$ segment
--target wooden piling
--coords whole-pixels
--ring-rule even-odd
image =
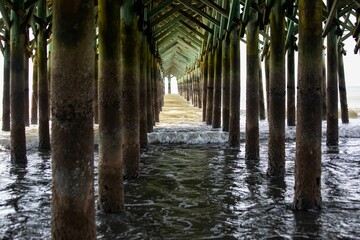
[[[298,73],[299,73],[297,98],[298,106],[297,118],[296,141],[295,180],[295,194],[293,204],[293,208],[299,210],[316,209],[320,208],[321,204],[321,146],[322,132],[321,128],[322,114],[322,106],[321,102],[322,94],[321,89],[322,67],[320,63],[322,58],[322,1],[318,0],[313,1],[299,0],[299,56]]]
[[[49,91],[47,73],[47,40],[45,32],[46,28],[42,23],[39,28],[39,32],[37,38],[38,42],[37,43],[38,72],[38,80],[39,102],[39,126],[38,130],[39,138],[39,149],[44,150],[50,150],[49,120]],[[38,16],[42,21],[46,22],[46,13],[47,7],[46,0],[40,0],[38,7]]]
[[[138,26],[138,18],[134,1],[130,0],[124,0],[121,4],[120,26],[121,32],[121,76],[122,100],[123,115],[121,137],[122,141],[122,156],[124,164],[124,172],[126,177],[138,177],[140,173],[139,165],[140,155],[140,133],[139,129],[140,115],[140,46]],[[157,87],[154,92],[157,94]]]
[[[270,101],[270,56],[269,51],[265,56],[264,60],[265,70],[265,80],[266,98],[266,106],[268,119],[269,119],[269,115]]]
[[[203,93],[202,98],[203,102],[202,107],[202,118],[203,122],[206,122],[207,116],[206,118],[207,108],[207,94],[208,76],[208,67],[209,53],[206,53],[203,57],[204,60],[202,70],[202,82],[203,80],[202,89]]]
[[[295,119],[296,114],[295,101],[295,57],[294,51],[293,42],[289,47],[287,51],[287,125],[290,126],[295,126],[296,122],[296,117]]]
[[[3,98],[2,107],[3,105],[2,114],[2,130],[5,131],[10,131],[10,54],[9,33],[7,30],[5,35],[7,39],[4,43],[4,55],[3,76]]]
[[[222,50],[222,102],[222,130],[226,132],[230,131],[229,130],[229,120],[230,98],[230,73],[229,69],[230,63],[230,34],[226,34],[223,40],[222,45],[223,43]]]
[[[258,14],[253,10],[251,10],[251,14],[246,30],[246,51],[246,65],[247,69],[246,84],[246,130],[245,159],[259,159],[259,91],[259,52],[258,47],[259,41]],[[253,1],[257,4],[257,0]]]
[[[94,165],[93,161],[94,143],[93,120],[94,76],[94,50],[93,46],[94,34],[94,1],[75,0],[71,2],[63,0],[53,1],[53,20],[52,35],[53,43],[51,81],[52,107],[52,136],[51,140],[52,156],[52,214],[51,231],[52,239],[96,239],[94,195]]]
[[[98,75],[99,75],[98,71],[99,67],[98,58],[99,58],[97,52],[94,57],[95,59],[95,64],[94,69],[95,67],[94,73],[95,71],[94,78],[94,90],[95,88],[94,95],[94,100],[93,104],[94,112],[94,122],[95,124],[99,124],[99,90]],[[94,50],[97,51],[97,49]]]
[[[29,109],[30,111],[29,105],[30,107],[29,100],[29,54],[27,49],[25,49],[24,56],[24,120],[25,126],[29,126],[30,124],[30,114]],[[29,36],[28,35],[28,30],[26,30],[26,40]],[[27,39],[26,41],[27,42],[28,40]]]
[[[37,124],[38,122],[38,70],[37,57],[36,54],[33,58],[33,66],[32,85],[32,91],[31,110],[31,124]]]
[[[264,88],[262,72],[262,66],[260,58],[259,59],[259,118],[260,120],[264,120],[266,119],[265,108],[264,92]]]
[[[207,101],[206,109],[207,107],[206,116],[206,124],[208,125],[212,125],[212,120],[213,106],[214,78],[214,50],[211,48],[208,53],[209,56],[208,61],[208,68],[207,91],[207,98],[206,103]]]
[[[327,119],[327,97],[326,99],[327,91],[327,85],[326,70],[325,53],[325,48],[323,45],[322,54],[322,117],[323,115],[322,119],[325,120]]]
[[[222,81],[221,77],[222,71],[222,46],[221,42],[218,42],[216,50],[215,48],[214,61],[214,79],[213,102],[212,123],[212,127],[215,128],[220,128],[221,126],[221,116],[222,118],[221,109],[221,89]]]
[[[268,169],[267,174],[271,176],[284,175],[285,171],[285,13],[282,1],[275,1],[275,2],[271,10],[270,19],[271,38],[270,43],[270,80],[269,93],[270,97],[269,108],[269,133],[268,156]]]
[[[141,149],[146,147],[148,143],[147,138],[147,128],[148,130],[147,123],[147,70],[148,72],[147,65],[147,54],[148,54],[147,50],[148,48],[145,33],[141,31],[141,39],[140,60],[141,65],[140,78],[140,145]]]
[[[13,162],[24,163],[27,161],[26,152],[25,121],[24,120],[24,58],[25,36],[25,27],[23,23],[23,17],[19,16],[15,11],[11,10],[11,17],[10,38],[10,94],[11,128],[11,158]],[[24,0],[19,0],[15,2],[20,9],[24,8]]]
[[[337,146],[338,144],[338,91],[338,57],[337,55],[338,51],[336,30],[336,26],[334,23],[332,27],[331,27],[327,36],[327,98],[327,137],[326,142],[327,146]],[[330,10],[334,1],[332,0],[327,0],[328,12]],[[336,13],[335,16],[336,19]]]
[[[147,132],[150,133],[153,131],[154,122],[153,109],[153,99],[152,80],[152,72],[154,71],[152,63],[152,55],[151,50],[149,45],[148,44],[147,57],[147,63],[146,61],[147,67]]]
[[[345,53],[342,45],[340,42],[338,57],[338,67],[339,87],[340,102],[341,110],[341,115],[342,123],[349,123],[348,107],[347,100],[347,93],[346,88],[345,75],[343,59],[343,54]]]
[[[120,3],[116,0],[99,0],[98,5],[99,14],[98,15],[98,23],[99,31],[98,35],[99,43],[99,78],[98,80],[99,86],[99,173],[98,179],[99,191],[99,199],[98,203],[99,209],[105,212],[121,212],[124,208],[123,168],[121,153],[121,84],[120,73],[121,69],[120,62]]]
[[[240,145],[240,36],[240,30],[237,25],[230,33],[230,102],[229,125],[229,146],[236,147]],[[235,16],[240,17],[240,7],[235,4]]]

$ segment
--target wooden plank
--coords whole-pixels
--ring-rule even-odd
[[[154,26],[165,20],[167,18],[171,16],[175,13],[179,11],[182,7],[183,6],[179,5],[175,7],[170,10],[161,16],[151,21],[150,22],[152,26]]]

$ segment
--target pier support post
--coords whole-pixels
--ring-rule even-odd
[[[168,94],[171,94],[171,75],[169,75],[168,78],[168,87],[167,85],[168,89]]]
[[[146,147],[148,143],[147,138],[147,128],[148,130],[147,123],[147,71],[148,73],[147,64],[147,42],[146,37],[144,32],[142,30],[141,35],[140,63],[142,63],[140,74],[140,147],[142,148]]]
[[[99,31],[99,77],[98,81],[99,85],[99,174],[99,209],[105,212],[118,212],[124,209],[123,167],[121,155],[121,109],[120,54],[120,3],[116,0],[99,0],[98,5],[99,15],[98,19]]]
[[[38,131],[39,135],[39,149],[44,150],[50,150],[49,120],[49,91],[47,73],[47,41],[45,33],[46,26],[40,24],[38,36],[37,38],[38,42],[37,47],[38,69],[38,79],[39,101],[39,127]],[[38,7],[38,16],[42,21],[46,22],[46,13],[47,7],[46,0],[40,0]]]
[[[321,101],[322,95],[321,89],[322,67],[320,63],[322,58],[322,1],[318,0],[313,1],[299,0],[299,55],[298,74],[299,72],[297,99],[298,104],[296,138],[295,182],[295,194],[293,204],[293,208],[298,210],[317,209],[321,207],[321,145],[322,133],[321,129],[322,113],[322,105]]]
[[[206,110],[207,108],[206,115],[206,124],[208,125],[212,125],[212,120],[213,104],[214,76],[214,51],[211,46],[211,48],[208,52],[209,57],[208,60],[208,70],[207,97],[207,101]]]
[[[274,5],[271,10],[270,19],[271,38],[270,43],[270,82],[269,93],[270,97],[269,108],[269,130],[268,167],[267,174],[271,176],[282,176],[285,172],[285,13],[282,1],[275,1]]]
[[[222,44],[222,97],[222,130],[226,132],[230,131],[229,130],[229,120],[230,98],[230,67],[230,34],[227,33],[224,38]]]
[[[333,25],[330,29],[327,36],[327,141],[326,139],[327,146],[338,146],[338,57],[337,55],[338,51],[336,29],[336,25]],[[330,10],[334,1],[332,0],[327,0],[328,12]]]
[[[221,116],[222,118],[221,109],[221,87],[222,79],[221,81],[222,61],[222,46],[221,42],[219,42],[217,48],[215,49],[214,62],[214,79],[213,102],[212,123],[212,127],[215,128],[220,128],[221,126]]]
[[[2,104],[3,108],[2,117],[2,130],[5,131],[10,131],[10,45],[8,39],[9,41],[9,33],[10,32],[6,31],[5,36],[7,40],[4,43],[4,52],[3,83],[3,100]]]
[[[153,109],[153,102],[152,79],[152,72],[154,71],[152,63],[152,55],[150,47],[150,45],[148,45],[147,56],[147,63],[146,61],[147,69],[147,132],[150,133],[153,131],[154,122]]]
[[[240,36],[240,30],[238,26],[234,26],[236,27],[230,32],[230,103],[229,126],[229,146],[236,147],[240,145],[240,39],[239,34]],[[240,6],[236,0],[234,5],[235,9],[235,16],[240,18]]]
[[[140,90],[140,48],[138,24],[135,2],[131,0],[125,0],[121,2],[120,12],[121,48],[120,52],[121,66],[121,76],[122,100],[123,115],[121,136],[122,148],[122,156],[124,164],[125,177],[139,177],[140,143],[140,133],[139,128],[140,116],[140,98],[139,94]],[[154,86],[158,86],[156,82]]]
[[[295,126],[296,122],[296,118],[295,97],[295,57],[294,51],[295,52],[293,44],[295,44],[292,40],[287,51],[287,125],[290,126]]]
[[[51,224],[52,230],[52,239],[96,239],[94,195],[94,161],[93,157],[94,145],[93,120],[94,76],[94,50],[93,46],[94,34],[94,1],[71,1],[59,0],[53,2],[53,43],[51,80],[52,132],[51,144],[52,152],[52,220]]]
[[[245,159],[259,159],[259,91],[259,54],[258,45],[259,39],[258,16],[257,12],[251,9],[251,14],[246,30],[246,51],[246,65],[247,69],[246,84],[246,130]],[[257,0],[252,1],[257,4]]]
[[[36,53],[35,56],[33,58],[33,62],[32,89],[31,111],[31,124],[37,124],[38,122],[38,69],[37,58]]]
[[[349,123],[348,107],[347,100],[347,93],[346,88],[345,75],[343,59],[343,54],[345,54],[345,50],[343,48],[343,43],[340,43],[339,45],[338,62],[338,67],[339,85],[340,101],[341,111],[341,115],[342,123]]]
[[[208,76],[208,67],[209,53],[206,53],[203,57],[202,77],[203,85],[202,84],[203,93],[202,97],[203,101],[202,108],[202,118],[203,122],[206,122],[207,116],[206,118],[207,110],[207,94]]]
[[[325,120],[327,119],[327,86],[326,69],[325,52],[325,48],[323,45],[322,54],[322,119]]]
[[[25,126],[29,126],[30,124],[30,110],[29,105],[30,107],[29,100],[29,62],[30,54],[27,49],[28,42],[29,36],[28,29],[26,29],[26,41],[25,46],[26,46],[24,54],[24,116]]]
[[[269,120],[269,116],[270,100],[270,54],[269,52],[265,55],[264,59],[265,71],[265,82],[266,96],[266,100],[267,114]]]
[[[262,72],[262,66],[260,58],[259,59],[259,116],[260,120],[264,120],[266,119],[265,108],[264,92],[264,88]]]
[[[23,23],[23,17],[19,16],[14,10],[11,10],[11,17],[10,38],[10,94],[11,128],[11,157],[12,161],[22,163],[27,162],[26,151],[25,123],[24,116],[24,58],[25,36],[25,27]],[[19,8],[24,9],[24,0],[19,0],[15,2]]]

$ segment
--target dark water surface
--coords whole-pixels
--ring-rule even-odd
[[[237,149],[228,149],[225,144],[199,145],[174,145],[154,144],[142,152],[141,163],[142,178],[135,180],[129,180],[125,183],[126,197],[126,211],[121,214],[105,214],[98,211],[96,217],[98,239],[283,239],[360,239],[360,140],[356,138],[345,138],[341,140],[339,148],[329,149],[323,146],[322,185],[323,209],[317,212],[295,212],[287,207],[292,201],[294,190],[294,164],[295,144],[293,140],[288,140],[286,151],[287,158],[286,165],[287,173],[284,179],[271,179],[266,176],[267,162],[267,141],[261,140],[261,161],[246,161],[242,152]],[[0,156],[0,239],[50,239],[51,199],[51,160],[49,154],[43,154],[33,151],[29,153],[27,166],[11,164],[9,151],[1,151]],[[95,166],[99,157],[95,149]],[[244,149],[243,143],[240,149]]]

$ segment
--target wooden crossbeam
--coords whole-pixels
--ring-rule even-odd
[[[188,0],[179,0],[183,5],[190,9],[214,24],[219,27],[220,26],[220,22],[214,18],[203,11],[199,9],[195,6]]]
[[[167,7],[175,1],[176,0],[166,0],[162,2],[155,7],[157,8],[152,9],[148,14],[148,19],[150,19],[156,15],[165,8]]]

